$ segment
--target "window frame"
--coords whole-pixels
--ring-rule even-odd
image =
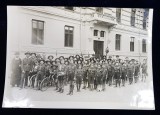
[[[100,32],[96,29],[94,29],[93,34],[93,36],[98,36],[99,35],[98,32]],[[97,35],[95,35],[95,31],[97,31]]]
[[[70,26],[66,25],[64,27],[64,47],[68,47],[73,48],[74,46],[74,26]],[[69,46],[67,46],[65,42],[66,40],[66,31],[65,27],[73,28],[72,39],[72,46],[67,45]],[[69,34],[69,33],[68,32],[68,34]],[[70,33],[70,35],[71,35],[71,34]],[[68,42],[68,44],[69,44],[69,43]]]
[[[136,15],[136,10],[137,9],[133,8],[131,10],[131,22],[130,20],[131,26],[135,27]],[[132,20],[134,19],[134,24],[132,24],[133,21]],[[134,15],[132,15],[133,13],[134,11]]]
[[[45,27],[45,21],[34,19],[31,20],[32,31],[32,35],[31,44],[34,45],[44,45],[44,40],[45,34],[44,36],[45,32],[45,29],[44,31]],[[36,43],[33,43],[33,21],[36,21],[37,23],[41,22],[43,23],[43,38],[42,36],[43,40],[42,38],[43,42],[42,44],[38,44],[37,40],[37,36],[36,39]],[[39,29],[39,25],[37,24],[37,31],[41,30]]]
[[[135,48],[134,45],[135,47],[135,37],[131,37],[130,46],[130,52],[134,52]],[[132,47],[132,45],[133,45],[133,46]]]
[[[115,37],[115,49],[116,51],[120,51],[121,49],[121,35],[120,34],[116,34]],[[117,43],[117,39],[119,39],[119,47],[118,49]],[[118,35],[119,37],[120,38],[117,37]]]
[[[120,8],[116,8],[116,15],[116,21],[119,23],[121,23],[121,21],[122,9]],[[119,17],[117,17],[117,16],[121,16]],[[120,15],[117,15],[118,14]]]
[[[145,53],[147,52],[147,46],[146,39],[142,39],[142,52]],[[145,46],[145,52],[144,49],[144,44]]]
[[[100,31],[100,37],[103,37],[103,38],[105,37],[105,31]],[[102,34],[102,33],[104,33]],[[102,35],[103,35],[103,36]]]

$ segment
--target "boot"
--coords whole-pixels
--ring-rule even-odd
[[[63,93],[64,91],[64,89],[61,89],[60,93]]]

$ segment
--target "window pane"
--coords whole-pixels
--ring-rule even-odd
[[[32,21],[32,28],[37,28],[37,21]]]
[[[38,44],[36,45],[43,44],[44,40],[44,22],[36,20],[32,20],[32,44]]]
[[[66,26],[65,25],[65,30],[68,30],[70,28]]]
[[[65,46],[68,46],[68,34],[65,34]]]
[[[44,24],[43,22],[38,22],[38,25],[39,29],[43,29],[44,27],[43,28]]]
[[[33,27],[32,32],[32,44],[37,44],[37,29],[34,29]]]
[[[74,36],[70,35],[69,42],[69,46],[72,47],[73,45],[73,37]]]

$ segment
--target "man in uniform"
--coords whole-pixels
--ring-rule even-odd
[[[110,87],[112,84],[113,73],[114,69],[112,65],[112,62],[109,58],[108,61],[108,83]]]
[[[102,89],[102,85],[103,71],[102,66],[103,65],[99,64],[98,63],[95,77],[96,84],[96,88],[99,93]]]
[[[116,85],[116,88],[118,84],[120,88],[120,86],[121,80],[120,82],[121,74],[121,70],[119,62],[117,61],[115,64],[114,68],[115,72],[114,73],[114,77]]]
[[[140,65],[139,65],[138,61],[135,61],[134,66],[135,66],[134,79],[135,83],[137,83],[139,74],[140,69]]]
[[[74,60],[72,59],[69,60],[70,62],[68,70],[68,80],[70,85],[69,88],[69,93],[66,95],[73,95],[74,85],[74,79],[75,75],[76,65],[74,64]]]
[[[59,90],[57,92],[63,93],[64,91],[64,83],[66,72],[65,64],[63,63],[65,63],[63,58],[62,60],[61,58],[60,64],[58,66],[57,70],[58,74],[57,72],[58,80]]]
[[[125,62],[123,62],[121,68],[122,74],[121,72],[122,85],[123,86],[125,86],[125,84],[127,73],[127,66]]]
[[[83,89],[86,89],[87,84],[88,80],[88,76],[89,62],[86,60],[85,59],[83,66],[84,71],[82,72],[84,72],[83,77],[83,86],[84,84]]]
[[[147,74],[147,59],[146,61],[144,58],[143,63],[141,67],[142,69],[142,80],[140,81],[145,82]]]
[[[129,79],[129,84],[130,86],[133,82],[134,70],[134,68],[133,61],[129,61],[129,65],[127,67],[127,76]]]
[[[96,67],[95,66],[95,62],[92,58],[91,60],[91,63],[88,70],[88,84],[91,91],[94,89],[94,85],[95,75]]]
[[[38,62],[40,63],[37,69],[38,73],[37,71],[37,78],[38,90],[40,90],[40,86],[41,82],[45,77],[45,69],[46,71],[45,66],[45,59],[44,61],[43,59]]]
[[[105,61],[103,58],[103,62],[102,67],[103,71],[102,84],[102,91],[105,91],[105,87],[106,81],[108,77],[108,64],[105,58]]]
[[[22,90],[23,86],[23,84],[25,88],[28,84],[28,78],[29,74],[32,70],[32,61],[30,57],[30,52],[26,52],[25,54],[26,56],[22,61],[22,66],[21,64],[22,70],[21,83],[20,89],[21,88]]]
[[[16,51],[15,56],[12,61],[11,64],[11,74],[12,72],[11,77],[11,85],[12,87],[16,86],[19,87],[20,86],[21,74],[22,73],[21,69],[21,65],[22,61],[19,57],[19,52],[17,52]]]
[[[55,63],[56,69],[56,71],[57,75],[55,76],[54,76],[56,88],[55,90],[58,90],[59,88],[58,79],[58,68],[60,65],[60,59],[58,58],[55,59],[56,65]]]
[[[84,72],[82,71],[84,71],[82,67],[83,67],[82,64],[79,64],[78,68],[77,68],[75,73],[76,79],[77,92],[80,92],[81,85],[82,81],[83,75]]]

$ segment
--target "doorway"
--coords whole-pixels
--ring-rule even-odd
[[[99,58],[103,56],[103,49],[104,41],[100,41],[94,40],[93,48],[94,48],[95,53],[95,57]]]

